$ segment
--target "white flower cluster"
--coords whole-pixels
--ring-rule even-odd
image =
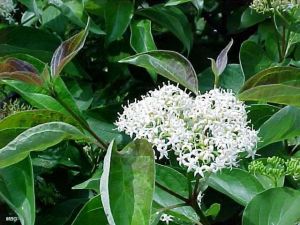
[[[123,131],[132,137],[139,139],[145,138],[151,143],[160,154],[159,158],[168,157],[169,150],[174,152],[180,165],[186,166],[188,171],[192,171],[196,174],[203,176],[205,172],[215,172],[223,168],[228,167],[236,166],[239,154],[245,152],[250,156],[254,156],[255,152],[254,150],[258,141],[257,132],[248,126],[247,115],[244,104],[236,98],[232,92],[219,89],[214,89],[206,93],[193,98],[178,87],[169,84],[162,87],[157,90],[151,91],[139,101],[134,102],[125,107],[123,112],[116,123],[119,131]]]
[[[173,222],[173,216],[171,215],[166,214],[162,214],[160,218],[160,221],[165,222],[167,224],[169,224],[172,220]]]
[[[291,9],[299,6],[299,0],[253,0],[252,4],[249,6],[253,9],[259,13],[273,12],[275,9],[281,11],[289,10]]]
[[[0,5],[0,17],[2,17],[10,23],[14,23],[14,20],[12,16],[14,12],[15,13],[17,9],[16,10],[16,6],[13,1],[14,0],[1,0]]]

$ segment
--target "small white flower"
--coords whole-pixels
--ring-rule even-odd
[[[199,207],[201,208],[202,198],[203,200],[204,194],[202,192],[198,192],[200,193],[197,195],[197,202]]]
[[[10,23],[14,23],[13,14],[17,11],[16,6],[16,4],[12,1],[14,0],[1,0],[0,5],[0,17],[2,17]]]
[[[255,149],[258,139],[257,132],[248,126],[247,115],[244,103],[238,100],[231,91],[227,91],[219,89],[214,89],[208,92],[193,98],[188,94],[177,87],[169,84],[150,92],[147,96],[143,96],[142,100],[134,102],[125,107],[123,112],[116,123],[119,131],[123,131],[132,137],[147,139],[155,148],[159,153],[159,159],[166,157],[167,159],[169,151],[174,151],[180,165],[187,167],[187,171],[193,171],[195,175],[198,174],[203,177],[206,172],[217,172],[223,168],[237,166],[240,153],[247,153],[248,158],[255,155]]]
[[[173,222],[173,216],[171,215],[166,214],[162,214],[160,218],[160,221],[165,222],[167,224],[169,224],[172,220]]]

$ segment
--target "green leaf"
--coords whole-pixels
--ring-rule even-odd
[[[280,110],[281,108],[276,106],[265,104],[253,104],[247,107],[249,121],[251,121],[251,125],[253,125],[254,129],[258,130],[261,125],[265,122],[274,114]]]
[[[104,161],[104,167],[100,185],[101,199],[108,221],[110,225],[148,225],[150,221],[153,194],[154,190],[155,171],[154,160],[154,155],[151,144],[144,140],[136,140],[125,147],[121,152],[117,152],[114,141],[112,141],[107,151]]]
[[[300,112],[300,108],[289,106],[287,106],[282,109],[276,113],[263,124],[262,125],[259,130],[259,134],[260,140],[258,144],[258,149],[259,149],[272,143],[278,142],[283,140],[292,138],[296,137],[300,135],[300,117],[299,119]]]
[[[62,43],[55,51],[52,58],[51,63],[51,76],[54,77],[58,76],[66,65],[66,64],[72,60],[81,49],[84,45],[86,38],[88,34],[89,23],[89,19],[88,21],[85,29],[67,40]]]
[[[103,207],[101,203],[101,199],[100,195],[98,195],[92,198],[85,204],[77,215],[72,224],[73,225],[84,225],[82,224],[89,225],[100,225],[98,224],[104,225],[108,224],[105,213],[104,212]]]
[[[59,99],[59,103],[63,105],[65,105],[78,115],[82,116],[81,115],[81,112],[75,101],[73,97],[69,91],[61,77],[56,77],[55,81],[53,82],[56,95],[56,99]]]
[[[264,190],[263,186],[257,181],[255,177],[243,170],[235,168],[231,169],[225,169],[215,174],[211,174],[208,180],[208,185],[218,191],[226,195],[231,198],[238,203],[242,205],[247,205],[253,197]]]
[[[1,120],[0,121],[0,130],[2,130],[10,128],[22,128],[26,129],[44,123],[51,122],[55,121],[68,123],[74,125],[74,126],[78,126],[76,121],[71,117],[55,111],[47,110],[29,110],[27,111],[23,111],[17,112]]]
[[[98,169],[93,175],[91,178],[79,184],[72,187],[72,189],[86,189],[96,191],[94,192],[99,193],[100,189],[100,179],[103,171],[101,170],[103,169]]]
[[[221,207],[221,205],[217,203],[215,203],[211,205],[205,212],[205,216],[210,216],[215,217],[219,214]]]
[[[247,206],[243,214],[243,225],[280,225],[295,225],[299,222],[300,216],[300,191],[287,188],[274,188],[263,192],[254,197],[251,201]]]
[[[240,27],[243,28],[247,28],[255,25],[263,21],[267,18],[267,15],[261,13],[257,13],[256,11],[251,9],[247,7],[247,8],[243,13],[241,17],[241,22]]]
[[[30,157],[28,157],[23,160],[15,164],[5,168],[0,169],[0,197],[15,211],[18,216],[20,220],[22,225],[34,225],[35,221],[35,204],[34,185],[32,165]]]
[[[182,174],[170,167],[156,164],[156,183],[157,183],[174,192],[182,196],[188,199],[189,195],[188,179]],[[155,207],[159,213],[162,208],[184,203],[183,201],[171,195],[162,189],[156,184],[154,198],[154,202],[158,205]],[[198,216],[191,207],[187,206],[179,207],[169,210],[165,213],[169,214],[169,213],[175,216],[183,221],[194,224],[198,220]],[[157,214],[152,213],[156,219]]]
[[[220,80],[219,82],[221,87],[225,89],[229,89],[233,90],[234,93],[238,93],[242,87],[244,83],[245,79],[239,64],[228,64],[224,71],[220,76]],[[198,78],[199,80],[199,88],[202,92],[211,90],[213,87],[214,79],[213,81],[214,75],[210,67],[199,74]]]
[[[130,44],[134,51],[137,53],[145,52],[157,49],[154,41],[153,38],[151,30],[151,21],[149,20],[141,20],[139,21],[133,21],[130,26],[131,30],[131,33]]]
[[[41,78],[39,77],[38,72],[32,65],[24,61],[18,59],[12,58],[8,58],[6,59],[0,63],[0,79],[10,79],[19,80],[27,83],[36,85],[40,86],[43,83]]]
[[[106,34],[107,32],[106,40],[108,44],[122,37],[123,34],[126,30],[133,16],[134,6],[131,0],[116,0],[114,1],[107,1],[105,8],[105,14]]]
[[[161,165],[160,164],[156,164],[156,182],[165,187],[177,193],[186,198],[188,198],[189,194],[188,185],[188,179],[182,174],[175,170],[170,167]]]
[[[155,50],[153,51],[145,52],[128,57],[119,61],[121,63],[127,63],[155,71],[157,73],[169,79],[182,85],[195,93],[198,93],[198,81],[197,76],[193,67],[189,61],[185,57],[178,53],[173,51],[161,50]]]
[[[252,41],[246,41],[241,45],[240,52],[240,62],[242,69],[243,72],[245,76],[246,80],[250,77],[264,69],[270,67],[273,62],[266,54],[262,48],[262,47]]]
[[[143,20],[139,21],[133,21],[130,26],[131,30],[130,44],[133,50],[137,53],[145,52],[157,49],[151,32],[151,21],[149,20]],[[157,77],[156,73],[152,70],[148,70],[149,73],[154,81],[156,81]]]
[[[274,84],[284,84],[294,86],[298,86],[296,81],[299,80],[300,82],[300,69],[292,67],[273,67],[259,72],[253,76],[246,82],[241,91],[244,91],[258,86]]]
[[[0,168],[2,168],[16,163],[27,157],[31,151],[42,151],[48,148],[57,144],[66,139],[71,139],[76,140],[87,139],[87,137],[76,128],[71,125],[61,122],[51,122],[43,124],[30,128],[19,135],[13,140],[4,147],[0,149]]]
[[[238,95],[239,99],[245,101],[259,101],[273,103],[289,105],[294,106],[300,106],[299,98],[300,96],[300,87],[295,87],[287,85],[279,84],[273,84],[269,85],[264,85],[255,87],[247,90]]]
[[[61,112],[69,116],[69,112],[66,111],[63,106],[52,97],[41,93],[42,91],[41,89],[32,86],[21,82],[15,81],[6,80],[1,82],[9,86],[13,90],[22,96],[22,98],[28,102],[33,106],[40,109],[46,109]]]
[[[193,42],[193,36],[191,28],[187,18],[183,12],[179,9],[176,7],[164,7],[161,5],[157,5],[155,6],[143,9],[137,12],[137,14],[144,16],[148,18],[154,22],[167,29],[172,33],[182,42],[184,46],[187,50],[189,52],[192,46]]]

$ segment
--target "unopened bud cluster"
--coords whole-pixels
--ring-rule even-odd
[[[292,159],[285,160],[276,156],[272,156],[274,157],[270,157],[264,162],[260,160],[253,161],[249,164],[248,168],[249,172],[266,176],[274,179],[277,180],[286,175],[290,175],[291,176],[296,180],[300,179],[300,159],[296,158],[290,158]]]
[[[259,13],[263,13],[274,12],[275,10],[282,11],[290,10],[299,6],[299,0],[253,0],[252,4],[250,5],[250,9],[251,8]]]
[[[214,89],[201,95],[198,95],[194,98],[187,93],[176,86],[168,84],[156,90],[149,92],[146,96],[142,96],[142,100],[134,102],[124,107],[124,112],[119,115],[119,119],[116,123],[119,131],[123,131],[135,139],[145,139],[152,143],[159,154],[159,158],[167,158],[170,151],[174,152],[180,165],[187,167],[187,170],[204,177],[204,172],[216,172],[221,169],[227,167],[237,166],[238,162],[239,154],[245,152],[249,156],[253,157],[258,139],[257,132],[248,126],[247,114],[244,103],[238,100],[231,91],[219,89]]]

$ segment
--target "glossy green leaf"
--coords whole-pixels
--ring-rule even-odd
[[[89,200],[82,208],[77,215],[72,224],[73,225],[84,225],[82,224],[89,225],[99,225],[99,224],[103,225],[107,225],[108,223],[101,203],[101,199],[100,195],[97,195]]]
[[[35,225],[35,202],[33,172],[32,165],[30,157],[28,157],[13,165],[0,169],[0,197],[15,211],[19,218],[22,225]]]
[[[300,191],[288,188],[274,188],[263,192],[254,197],[247,206],[243,214],[243,225],[280,225],[295,225],[299,222],[300,216]]]
[[[234,168],[235,169],[225,169],[215,174],[211,174],[208,181],[208,185],[218,191],[226,195],[231,198],[238,203],[242,205],[247,205],[253,197],[264,190],[263,186],[258,182],[254,176],[243,170]]]
[[[182,85],[195,93],[198,93],[198,81],[197,76],[193,67],[189,61],[185,57],[180,54],[176,52],[164,50],[155,50],[147,52],[128,57],[119,61],[121,63],[127,63],[142,67],[148,69],[152,70],[161,75],[169,79]]]
[[[300,112],[300,108],[289,106],[287,106],[276,113],[270,118],[260,127],[259,132],[260,141],[258,144],[258,149],[270,144],[273,143],[284,140],[296,137],[300,135],[300,117],[299,119]]]
[[[105,17],[106,31],[107,35],[106,36],[106,40],[108,44],[122,37],[123,34],[126,30],[130,22],[133,15],[134,7],[132,1],[128,0],[116,0],[114,1],[107,1],[105,8]]]
[[[250,77],[264,69],[270,67],[273,62],[266,54],[262,48],[262,47],[255,43],[255,42],[250,41],[246,41],[241,45],[240,52],[240,56],[239,54],[240,59],[240,63],[242,68],[242,70],[245,76],[246,80]]]
[[[31,151],[42,151],[48,148],[57,144],[66,139],[71,139],[78,140],[87,139],[87,137],[76,128],[71,125],[61,122],[49,122],[31,128],[25,131],[19,135],[12,141],[4,147],[0,149],[0,168],[2,168],[16,163],[22,160],[28,156]]]
[[[128,145],[120,152],[117,151],[114,142],[111,142],[106,154],[104,161],[104,165],[103,174],[101,178],[100,190],[102,203],[110,225],[148,225],[150,221],[153,194],[154,190],[155,171],[154,160],[154,155],[151,144],[144,140],[136,140]]]
[[[0,63],[0,79],[13,79],[22,81],[31,84],[38,85],[42,85],[42,79],[39,77],[38,72],[32,65],[24,61],[18,59],[12,58],[8,58],[6,59]]]
[[[183,12],[179,9],[176,7],[164,7],[161,5],[157,5],[155,6],[143,9],[137,12],[140,15],[144,16],[148,18],[154,22],[167,29],[171,32],[182,42],[184,46],[188,51],[189,52],[192,46],[193,42],[193,37],[190,25],[187,18]]]
[[[71,61],[81,49],[84,45],[87,35],[88,35],[89,21],[88,22],[85,29],[67,40],[62,43],[61,44],[55,51],[52,58],[51,63],[51,76],[54,77],[59,75],[64,67],[65,67],[67,63]]]

